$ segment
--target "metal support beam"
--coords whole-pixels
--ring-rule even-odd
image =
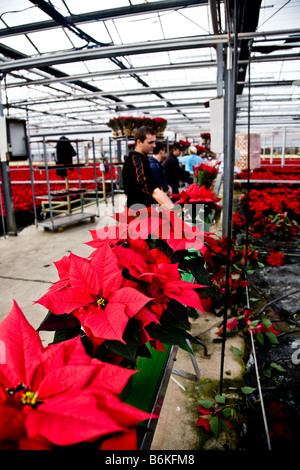
[[[115,57],[175,50],[181,50],[214,46],[220,43],[228,43],[228,34],[220,34],[218,35],[212,35],[198,36],[186,38],[167,39],[163,41],[148,41],[135,44],[130,44],[88,48],[77,50],[58,52],[54,54],[44,54],[37,57],[31,57],[9,61],[0,64],[0,70],[7,73],[16,70],[27,69],[58,64],[90,60],[104,58],[111,58]],[[267,36],[276,36],[283,38],[291,34],[299,34],[299,28],[286,31],[270,31],[266,33],[251,32],[238,34],[238,39],[264,38]]]
[[[234,166],[235,158],[235,139],[236,117],[236,74],[237,58],[236,45],[234,49],[228,45],[227,52],[227,57],[225,73],[225,90],[224,113],[224,171],[223,194],[223,209],[222,232],[223,236],[227,237],[231,237],[231,226],[232,218]]]
[[[87,12],[83,14],[67,16],[65,17],[66,21],[77,24],[84,23],[88,23],[94,21],[102,21],[131,16],[135,16],[140,14],[144,15],[148,13],[165,11],[191,7],[199,5],[206,5],[209,0],[198,0],[191,2],[191,0],[164,0],[163,2],[159,1],[150,3],[146,2],[134,5],[127,6],[119,8],[106,9],[98,11]],[[6,37],[16,35],[29,33],[37,31],[48,30],[57,27],[57,22],[53,20],[45,21],[15,26],[3,29],[0,29],[0,37],[2,36]]]
[[[32,85],[47,85],[59,82],[68,82],[77,80],[97,78],[100,77],[105,77],[125,75],[129,75],[132,73],[142,73],[176,70],[215,67],[217,66],[217,62],[213,60],[209,60],[207,61],[188,62],[175,64],[161,64],[148,66],[136,67],[124,69],[105,70],[96,72],[88,72],[69,76],[69,75],[51,78],[50,79],[26,80],[6,84],[6,89]]]
[[[225,300],[223,322],[222,349],[221,356],[220,381],[220,395],[222,395],[223,387],[224,362],[225,356],[226,330],[228,314],[229,300],[229,283],[231,271],[230,260],[231,243],[232,221],[234,178],[235,146],[236,107],[237,79],[237,59],[238,55],[237,48],[238,44],[237,37],[238,28],[237,11],[237,0],[234,0],[234,10],[232,19],[227,13],[228,29],[230,36],[231,20],[234,32],[234,39],[228,44],[225,77],[225,96],[227,95],[225,102],[225,120],[225,129],[224,134],[226,147],[224,144],[224,175],[223,202],[226,198],[225,214],[223,204],[223,236],[227,236],[227,258],[226,275]]]
[[[2,100],[2,83],[0,79],[0,117],[3,121],[3,125],[1,125],[1,131],[4,133],[1,136],[2,143],[1,146],[1,153],[0,157],[1,163],[1,167],[2,187],[3,195],[5,211],[6,221],[6,230],[8,235],[17,235],[17,226],[15,216],[14,206],[13,201],[9,167],[8,154],[7,148],[6,127],[6,123],[4,119]],[[1,199],[1,207],[2,205],[2,197]],[[4,230],[4,223],[3,228]],[[4,233],[5,236],[5,230]]]
[[[79,49],[54,53],[56,54],[44,54],[37,57],[28,57],[4,62],[0,64],[0,69],[3,74],[17,70],[28,69],[67,63],[105,58],[111,58],[121,56],[125,56],[149,53],[189,49],[214,46],[219,43],[227,43],[228,39],[227,34],[222,35],[213,35],[197,36],[185,38],[160,40],[142,42],[133,44],[106,46],[97,46],[90,48]]]
[[[282,155],[281,166],[283,167],[285,164],[285,158],[286,142],[286,128],[284,128],[283,131],[283,135],[282,139],[283,137],[282,144]]]

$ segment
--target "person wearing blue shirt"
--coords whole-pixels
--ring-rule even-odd
[[[185,170],[191,174],[193,174],[193,166],[197,166],[203,162],[203,159],[198,155],[197,154],[197,150],[195,146],[190,146],[188,150],[188,155],[183,156],[178,158],[179,162],[184,164]]]
[[[201,164],[202,162],[203,164],[203,158],[202,158],[197,154],[197,150],[195,146],[190,146],[189,149],[190,158],[189,163],[189,172],[193,173],[193,167]]]
[[[168,194],[171,194],[171,189],[168,184],[164,168],[163,169],[162,163],[166,157],[166,149],[165,145],[161,142],[157,142],[153,154],[149,158],[150,167],[153,173],[154,179],[158,187]]]

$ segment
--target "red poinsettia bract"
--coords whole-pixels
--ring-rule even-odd
[[[126,266],[130,273],[138,279],[148,283],[147,292],[154,299],[158,294],[164,294],[166,300],[172,298],[187,306],[193,307],[203,311],[203,308],[199,296],[195,291],[196,288],[204,287],[204,286],[186,281],[182,281],[178,269],[178,263],[172,265],[165,254],[158,249],[152,250],[145,249],[143,256],[132,249],[115,245],[114,250],[123,267]],[[168,262],[158,262],[162,260]],[[155,254],[151,254],[154,250]],[[155,255],[157,262],[155,263]]]
[[[270,250],[270,254],[267,257],[267,261],[269,265],[276,266],[280,266],[284,264],[284,262],[285,258],[283,253],[279,252],[271,252]]]
[[[205,187],[204,185],[200,187],[195,184],[191,184],[186,190],[182,190],[180,193],[172,195],[175,200],[178,204],[185,203],[183,204],[190,203],[201,203],[209,205],[216,210],[220,210],[222,208],[217,204],[222,198],[215,197],[215,193],[210,190],[211,189]]]
[[[152,299],[146,296],[134,287],[132,282],[127,280],[122,276],[122,272],[118,265],[117,258],[109,244],[105,243],[93,253],[92,257],[88,259],[80,257],[71,253],[69,257],[65,257],[56,264],[60,278],[49,290],[45,295],[40,298],[37,302],[50,310],[53,314],[71,314],[78,318],[86,333],[96,347],[106,340],[116,340],[124,342],[122,337],[129,319],[133,317]]]
[[[139,422],[150,418],[149,414],[122,403],[118,397],[128,380],[134,372],[91,358],[86,354],[79,337],[64,342],[43,347],[38,334],[28,322],[15,301],[10,313],[0,324],[0,339],[4,347],[5,353],[0,365],[0,449],[39,450],[52,450],[52,445],[61,446],[68,446],[84,442],[93,442],[98,449],[132,450],[137,448],[136,427]]]

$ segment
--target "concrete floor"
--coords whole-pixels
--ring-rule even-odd
[[[100,202],[100,219],[96,218],[94,223],[89,219],[73,226],[69,226],[60,232],[45,231],[41,226],[37,227],[33,225],[24,229],[15,237],[8,236],[0,238],[0,322],[9,313],[14,298],[32,326],[37,328],[47,313],[46,309],[40,305],[33,303],[46,292],[53,282],[58,280],[57,271],[54,262],[59,260],[71,251],[80,256],[88,256],[93,250],[84,243],[92,239],[89,230],[95,229],[103,216],[112,214],[111,199],[108,203]],[[199,449],[199,436],[195,426],[197,419],[197,402],[199,383],[172,373],[168,385],[162,409],[152,444],[152,450],[190,450]],[[201,373],[200,383],[207,378],[219,381],[220,369],[221,344],[211,343],[216,336],[217,326],[221,319],[209,314],[205,317],[201,314],[198,319],[192,322],[192,333],[197,334],[206,331],[202,338],[208,346],[208,357],[204,357],[204,348],[198,345],[195,349],[195,357]],[[230,351],[231,344],[242,349],[241,339],[237,337],[226,342],[226,351],[224,371],[232,378],[240,376],[242,367]],[[176,367],[191,374],[196,375],[190,356],[187,352],[179,350],[177,354]],[[122,211],[125,200],[124,195],[115,195],[115,208],[117,212]],[[41,332],[40,336],[45,347],[52,339],[53,333]]]

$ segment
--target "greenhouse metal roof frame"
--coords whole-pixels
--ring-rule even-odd
[[[29,118],[30,133],[65,132],[73,128],[76,132],[90,129],[109,133],[106,123],[111,116],[128,114],[139,115],[147,113],[168,119],[168,131],[195,139],[199,138],[200,132],[209,130],[210,124],[209,101],[220,94],[220,75],[222,81],[223,52],[228,44],[233,1],[191,1],[185,0],[143,1],[116,0],[108,5],[112,8],[99,9],[99,2],[91,2],[96,10],[88,10],[88,2],[80,6],[76,0],[31,1],[27,0],[13,0],[6,4],[4,0],[0,29],[0,52],[3,56],[0,68],[4,77],[4,108],[16,117]],[[239,20],[239,38],[241,49],[238,60],[238,77],[237,126],[247,126],[247,46],[249,40],[253,40],[252,53],[252,115],[259,125],[277,126],[298,125],[299,112],[299,31],[298,26],[299,0],[251,1],[238,1],[243,16]],[[46,31],[53,37],[64,34],[67,43],[47,46],[39,42]],[[7,13],[12,10],[24,10],[30,7],[32,11],[29,21],[18,24],[14,18],[20,19],[20,13]],[[282,20],[289,7],[294,21],[287,23],[282,22],[278,30],[278,14]],[[133,29],[144,24],[143,37],[133,38],[128,26]],[[284,72],[285,63],[293,64],[293,71]],[[281,73],[269,72],[273,65],[281,68]],[[261,27],[253,20],[258,13]],[[179,25],[173,22],[178,16],[181,21]],[[31,55],[24,52],[31,47]]]

